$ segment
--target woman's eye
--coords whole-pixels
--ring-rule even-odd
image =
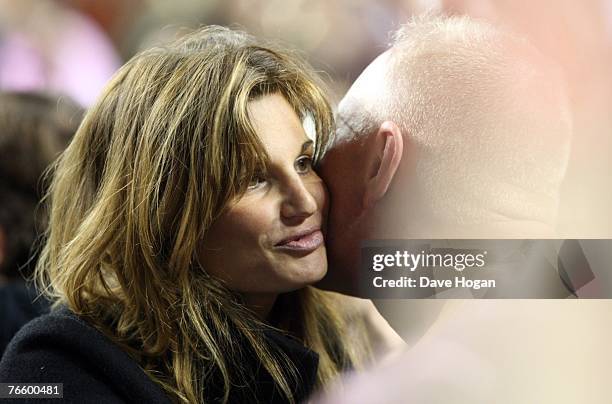
[[[252,178],[249,183],[247,189],[251,190],[252,189],[256,189],[260,187],[267,182],[264,176],[260,174],[255,174]]]
[[[309,172],[312,168],[312,158],[309,156],[302,156],[297,159],[295,163],[295,167],[296,171],[300,174],[305,174]]]

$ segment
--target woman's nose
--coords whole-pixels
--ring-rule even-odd
[[[283,187],[283,200],[281,208],[281,215],[285,218],[289,219],[294,218],[305,218],[314,214],[318,208],[317,202],[313,195],[307,188],[300,177],[292,179]]]

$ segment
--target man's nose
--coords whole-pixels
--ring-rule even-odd
[[[283,191],[283,199],[281,209],[281,215],[285,218],[289,219],[294,218],[305,218],[311,216],[317,211],[318,207],[317,203],[314,197],[305,185],[301,178],[297,177],[298,178],[293,178],[285,184]]]

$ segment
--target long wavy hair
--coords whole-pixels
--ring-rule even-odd
[[[242,345],[249,346],[290,402],[295,402],[291,388],[297,381],[297,373],[289,358],[267,341],[262,332],[267,326],[242,304],[240,298],[207,272],[198,259],[199,246],[207,230],[232,199],[241,196],[257,167],[265,163],[266,154],[247,113],[247,104],[255,98],[274,93],[283,94],[300,118],[313,117],[316,130],[315,162],[319,157],[333,128],[333,116],[321,86],[312,69],[293,53],[263,45],[247,34],[220,27],[205,27],[171,44],[142,52],[120,68],[94,106],[88,111],[73,140],[56,165],[47,201],[50,211],[50,224],[35,274],[39,288],[59,305],[64,305],[93,324],[131,355],[151,378],[177,402],[205,402],[213,374],[221,375],[226,402],[232,385],[248,385],[256,370],[240,368]],[[357,321],[339,310],[335,295],[308,287],[278,297],[285,303],[276,313],[275,329],[291,335],[319,354],[318,387],[323,387],[347,366],[358,367],[370,352],[367,344],[348,334]]]

